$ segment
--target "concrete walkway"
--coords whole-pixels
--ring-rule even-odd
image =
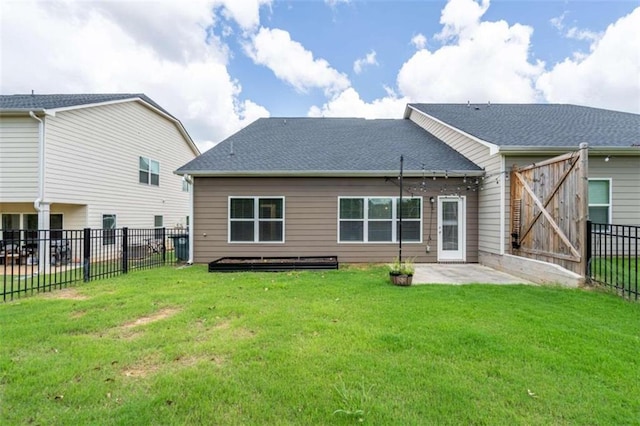
[[[533,285],[533,283],[524,279],[477,264],[416,264],[413,280],[413,284],[448,284],[457,285],[478,283],[502,285],[509,284],[526,284]]]

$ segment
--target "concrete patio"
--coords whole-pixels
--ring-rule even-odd
[[[513,284],[523,284],[534,285],[534,283],[518,277],[478,264],[416,264],[413,280],[413,284],[445,284],[458,285],[479,283],[484,284],[504,285]]]

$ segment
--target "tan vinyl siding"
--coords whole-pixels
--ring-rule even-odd
[[[117,214],[117,227],[154,227],[154,215],[162,215],[166,226],[184,225],[189,209],[189,194],[182,191],[182,177],[173,174],[174,170],[194,158],[194,154],[174,123],[137,102],[126,102],[100,106],[63,111],[47,119],[47,164],[46,197],[57,203],[87,205],[85,226],[101,228],[103,214]],[[160,186],[140,184],[138,176],[140,155],[160,162]]]
[[[502,162],[499,154],[491,155],[489,147],[428,117],[412,109],[409,119],[481,167],[484,167],[488,178],[484,183],[479,200],[477,213],[478,217],[478,247],[480,251],[485,251],[496,254],[500,254],[501,205],[500,205],[501,183],[495,184],[496,177],[500,176]]]
[[[398,187],[382,178],[196,178],[194,188],[194,259],[196,263],[206,263],[221,257],[230,256],[304,256],[337,255],[340,262],[389,262],[398,254],[398,243],[338,243],[338,196],[399,196]],[[285,196],[285,243],[228,243],[228,196]],[[422,243],[403,243],[403,254],[404,258],[415,258],[415,262],[435,262],[437,255],[437,213],[434,208],[432,218],[429,197],[442,195],[439,189],[433,188],[428,192],[419,194],[423,197],[423,212]],[[467,262],[477,262],[477,191],[463,194],[467,196]],[[432,247],[429,255],[425,252],[427,243]],[[456,179],[450,179],[451,184],[455,185]],[[427,242],[430,234],[433,241]]]
[[[39,137],[38,122],[30,117],[22,117],[0,116],[0,202],[32,202],[36,199],[38,192],[38,141]]]
[[[603,161],[605,157],[599,157],[589,156],[589,178],[612,178],[612,223],[622,225],[631,225],[640,226],[640,156],[630,157],[620,157],[614,156],[607,162]]]

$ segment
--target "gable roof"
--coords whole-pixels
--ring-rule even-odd
[[[117,101],[140,99],[169,116],[175,119],[176,118],[144,94],[116,93],[118,94],[26,94],[0,95],[0,110],[23,111],[38,110],[55,109],[84,106],[95,104],[111,103]]]
[[[410,108],[421,112],[483,141],[507,148],[520,147],[543,148],[576,148],[585,141],[591,147],[612,147],[627,148],[640,145],[640,115],[636,114],[565,104],[484,104],[480,105],[454,104],[423,104],[417,103],[407,105],[407,117]]]
[[[102,105],[113,103],[134,101],[141,102],[165,117],[174,122],[192,150],[196,155],[200,153],[198,148],[179,119],[178,119],[163,108],[146,95],[141,93],[133,94],[115,93],[117,94],[26,94],[0,95],[0,112],[12,114],[27,114],[29,111],[40,112],[54,111]]]
[[[482,174],[482,169],[447,145],[409,120],[397,119],[384,119],[368,120],[360,118],[261,118],[249,125],[177,170],[178,174],[217,176],[228,175],[281,175],[352,176],[397,175],[400,167],[400,156],[404,154],[406,175],[421,173],[423,168],[431,173],[435,171],[443,173],[447,171],[453,176],[456,172]]]

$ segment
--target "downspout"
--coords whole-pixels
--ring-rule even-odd
[[[193,216],[194,208],[194,198],[193,191],[194,193],[193,179],[189,174],[183,175],[183,179],[189,186],[189,224],[188,228],[189,242],[189,258],[187,262],[189,265],[193,264],[194,250],[194,214]]]
[[[33,111],[29,111],[29,116],[39,122],[39,154],[38,177],[38,196],[34,202],[34,207],[38,214],[38,239],[42,241],[49,241],[50,215],[49,203],[44,203],[45,191],[45,142],[44,133],[45,131],[44,120],[40,119]],[[50,254],[49,243],[38,244],[38,269],[40,273],[47,271],[50,265]]]
[[[43,120],[37,117],[33,111],[29,111],[29,114],[31,117],[39,122],[39,150],[38,183],[38,196],[34,202],[34,208],[39,212],[41,211],[40,204],[44,198],[44,163],[45,165],[44,156],[44,124]]]

